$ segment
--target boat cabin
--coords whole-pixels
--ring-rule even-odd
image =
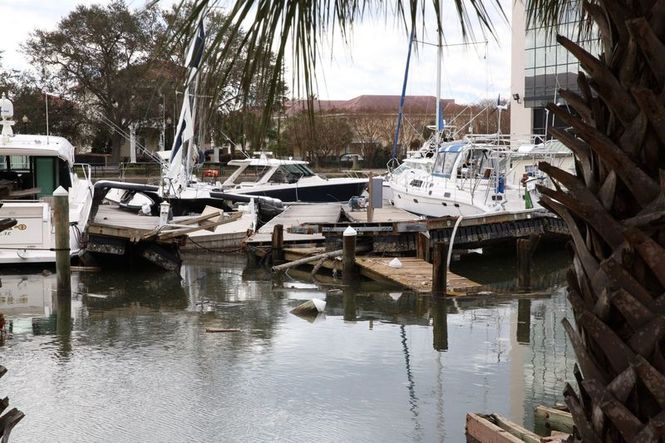
[[[17,135],[0,141],[0,199],[9,200],[27,199],[34,200],[44,197],[51,196],[58,186],[68,189],[73,185],[70,171],[73,164],[73,147],[64,139],[60,137],[49,137],[34,135]]]
[[[229,177],[223,184],[224,187],[249,186],[254,186],[258,184],[288,184],[295,183],[303,178],[315,176],[315,173],[307,166],[307,162],[296,160],[281,160],[262,156],[257,158],[238,160],[232,160],[227,164],[230,166],[236,166],[238,169],[232,173]]]
[[[444,178],[479,179],[489,179],[494,177],[498,174],[504,173],[506,167],[507,159],[506,153],[502,150],[498,149],[494,146],[464,142],[454,142],[445,144],[439,148],[434,165],[432,175]]]

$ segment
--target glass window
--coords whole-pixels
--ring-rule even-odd
[[[526,69],[535,67],[535,50],[533,49],[528,49],[525,51],[526,57],[525,61],[525,65]]]
[[[457,158],[459,153],[453,152],[447,152],[445,157],[445,161],[443,163],[443,175],[447,177],[450,177],[452,173],[453,167]]]
[[[443,168],[445,160],[446,153],[445,152],[441,152],[437,154],[437,156],[433,171],[436,174],[442,174],[443,172]]]

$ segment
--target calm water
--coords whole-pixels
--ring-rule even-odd
[[[75,273],[72,333],[58,333],[51,296],[55,287],[54,275],[0,275],[0,310],[13,321],[13,337],[0,347],[0,362],[10,370],[0,381],[0,393],[27,415],[12,433],[12,442],[183,441],[302,441],[463,442],[466,412],[498,412],[532,427],[534,405],[560,401],[564,382],[572,379],[573,352],[559,324],[564,315],[569,317],[563,286],[567,257],[558,254],[537,259],[538,284],[551,288],[535,297],[460,298],[439,303],[404,292],[370,285],[339,291],[336,286],[299,281],[293,274],[278,281],[262,268],[247,268],[244,256],[187,263],[183,268],[182,277],[160,273]],[[489,260],[470,258],[455,268],[507,288],[513,283],[513,257]],[[305,320],[288,312],[300,302],[313,297],[328,299],[325,316]],[[206,334],[205,327],[239,328],[241,332]]]

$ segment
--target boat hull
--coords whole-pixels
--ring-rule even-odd
[[[338,183],[327,183],[319,185],[293,186],[286,187],[278,186],[267,187],[262,189],[258,188],[250,189],[234,189],[233,192],[238,194],[260,196],[268,197],[278,199],[284,202],[311,202],[316,203],[348,201],[351,197],[361,195],[365,190],[367,186],[367,180],[355,180]]]

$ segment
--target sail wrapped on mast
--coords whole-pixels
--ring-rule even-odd
[[[191,173],[191,154],[194,144],[194,126],[199,69],[203,56],[205,37],[204,19],[205,11],[202,9],[198,22],[195,35],[187,51],[185,62],[188,72],[183,95],[183,102],[171,151],[168,167],[164,177],[164,194],[172,194],[179,195],[181,191],[187,187]]]

